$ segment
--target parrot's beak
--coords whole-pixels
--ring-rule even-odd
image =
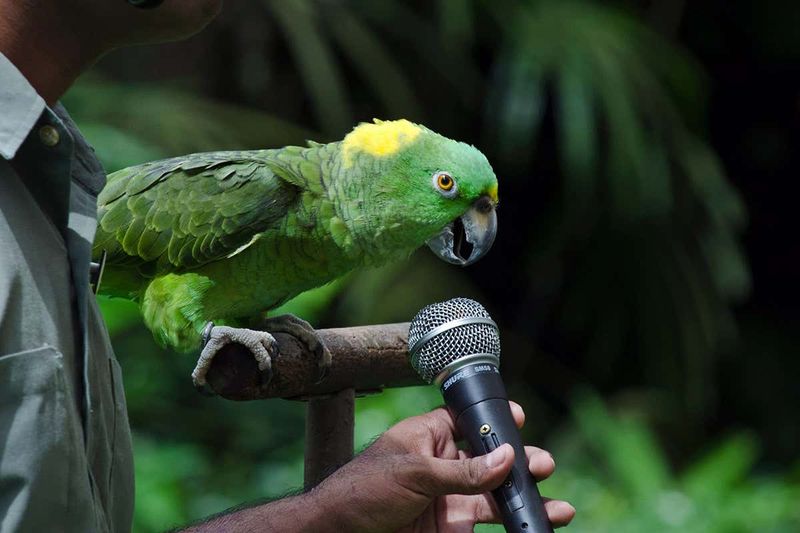
[[[497,217],[495,209],[495,203],[487,196],[481,196],[470,208],[466,213],[443,228],[441,232],[427,241],[428,247],[442,259],[450,263],[465,266],[472,264],[488,252],[494,241],[497,229]]]

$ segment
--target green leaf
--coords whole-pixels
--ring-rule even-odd
[[[556,84],[559,137],[561,148],[561,160],[564,176],[564,200],[567,213],[564,217],[571,222],[582,217],[596,196],[596,184],[597,146],[594,98],[591,81],[586,77],[592,75],[583,56],[571,52],[564,59]]]
[[[81,78],[62,99],[79,127],[87,129],[101,159],[107,158],[111,164],[106,170],[114,171],[119,164],[141,163],[149,159],[213,150],[268,148],[300,143],[317,136],[310,131],[265,113],[215,101],[178,90],[145,84],[125,84],[108,81],[92,74]],[[130,153],[124,152],[126,139],[132,139]],[[103,135],[113,129],[108,140]]]
[[[320,29],[322,27],[312,3],[304,0],[279,0],[267,2],[270,8],[283,30],[312,101],[318,119],[327,135],[336,137],[349,130],[352,125],[353,117],[345,91],[343,79],[329,44]]]
[[[419,121],[423,116],[408,78],[374,33],[346,9],[337,6],[330,18],[332,22],[330,30],[334,38],[359,72],[365,83],[370,86],[391,117],[403,117]]]
[[[711,494],[724,493],[732,489],[738,484],[745,481],[756,460],[758,451],[758,445],[754,435],[747,433],[739,433],[728,438],[694,464],[682,474],[680,484],[691,497],[701,499],[708,498]]]
[[[654,498],[659,491],[668,487],[671,482],[666,461],[653,434],[642,424],[632,419],[613,419],[596,396],[586,393],[576,402],[575,415],[582,433],[595,452],[608,466],[608,474],[613,482],[618,483],[621,490],[630,497],[634,496],[646,500]]]

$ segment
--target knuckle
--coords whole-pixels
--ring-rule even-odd
[[[437,481],[431,469],[423,457],[409,454],[410,455],[397,456],[393,457],[389,465],[392,478],[403,488],[414,493],[432,496],[436,494]]]
[[[464,461],[466,466],[462,471],[464,475],[464,481],[467,486],[476,487],[480,485],[483,478],[484,470],[480,465],[482,461],[475,459],[469,459]]]

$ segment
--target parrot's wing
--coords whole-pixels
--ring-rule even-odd
[[[98,197],[98,227],[93,254],[98,257],[105,249],[109,264],[143,265],[150,264],[158,270],[177,270],[190,268],[228,256],[252,241],[255,236],[278,223],[297,199],[300,189],[292,181],[281,176],[278,169],[269,164],[271,158],[267,151],[248,152],[221,152],[197,154],[154,162],[122,170],[111,175],[106,186]]]

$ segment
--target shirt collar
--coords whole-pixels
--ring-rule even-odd
[[[45,107],[45,103],[43,99],[5,55],[0,52],[0,155],[7,160],[11,160],[41,115]]]

